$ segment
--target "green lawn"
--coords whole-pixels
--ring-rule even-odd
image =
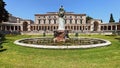
[[[19,35],[15,36],[6,36],[6,39],[2,45],[4,50],[0,51],[0,68],[120,68],[120,40],[114,38],[120,38],[120,36],[111,36],[97,35],[93,36],[80,35],[83,37],[89,37],[100,38],[108,40],[112,42],[112,45],[105,47],[96,48],[86,49],[68,50],[62,50],[46,49],[42,49],[32,48],[20,46],[13,44],[14,41],[18,39],[25,38],[36,37],[40,37],[38,36],[22,35]]]

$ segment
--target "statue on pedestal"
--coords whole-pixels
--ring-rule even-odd
[[[65,11],[63,7],[64,6],[61,6],[58,13],[59,18],[58,19],[59,27],[58,25],[58,30],[65,30],[65,21],[63,17],[64,17]]]
[[[64,6],[61,6],[58,13],[59,19],[58,17],[58,22],[59,26],[58,24],[58,30],[56,31],[54,31],[54,40],[53,38],[54,42],[61,42],[62,41],[63,42],[67,41],[65,40],[69,38],[68,33],[65,29],[65,22],[64,17],[65,11],[63,7]]]

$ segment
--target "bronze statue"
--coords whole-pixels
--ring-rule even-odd
[[[65,11],[62,5],[59,10],[58,16],[63,18],[65,13]]]

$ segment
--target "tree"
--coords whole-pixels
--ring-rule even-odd
[[[103,23],[102,19],[101,22],[102,23]]]
[[[88,20],[94,19],[92,17],[88,16],[86,18],[86,22],[90,21]]]
[[[3,20],[4,22],[8,21],[9,15],[8,11],[5,9],[6,4],[5,3],[3,0],[0,0],[0,24]]]
[[[110,18],[109,22],[112,23],[116,21],[114,19],[112,13],[110,14]]]

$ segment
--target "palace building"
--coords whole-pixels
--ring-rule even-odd
[[[58,29],[58,13],[56,12],[49,12],[45,14],[35,14],[35,24],[37,24],[37,26],[36,26],[31,27],[35,29],[32,30],[40,30],[53,31]],[[72,12],[66,12],[65,17],[64,15],[65,25],[65,29],[68,30],[73,31],[77,31],[75,30],[79,31],[83,30],[83,29],[82,25],[85,24],[86,24],[86,14],[75,14]],[[35,27],[37,28],[34,28]]]
[[[27,33],[31,34],[30,33],[32,34],[36,32],[37,33],[44,33],[42,32],[50,33],[54,33],[52,32],[58,29],[58,12],[48,12],[45,14],[35,14],[35,21],[24,19],[18,17],[12,16],[10,13],[9,17],[9,21],[8,22],[4,22],[0,23],[0,31],[6,33],[18,32],[23,34]],[[98,33],[102,32],[100,33],[105,32],[111,32],[111,33],[115,31],[120,31],[120,22],[115,22],[105,23],[100,21],[102,20],[96,19],[92,19],[87,22],[86,21],[86,14],[78,14],[71,12],[66,12],[64,17],[65,23],[65,29],[67,30],[71,33],[78,32],[78,33],[82,33],[86,32],[90,33],[94,32]]]

